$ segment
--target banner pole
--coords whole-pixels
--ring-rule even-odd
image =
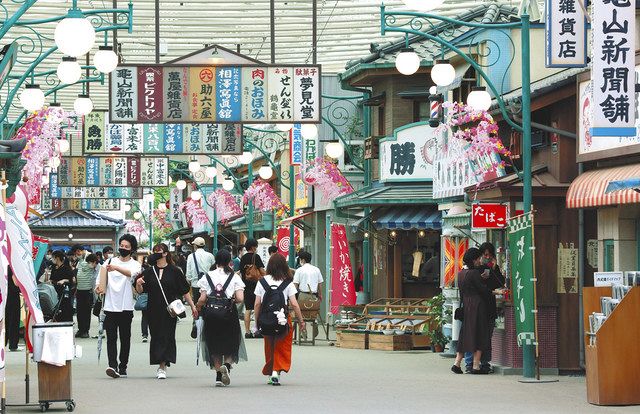
[[[3,349],[5,362],[4,371],[4,377],[2,383],[2,394],[0,402],[0,413],[5,414],[6,412],[6,382],[7,378],[6,373],[6,361],[7,349],[6,342],[4,339],[5,335],[2,335],[3,341],[2,345]],[[2,170],[0,173],[0,201],[2,204],[3,212],[6,208],[6,171]],[[6,309],[4,314],[2,316],[2,324],[1,328],[3,332],[5,332],[6,324],[5,318],[6,314]],[[7,237],[6,231],[4,237]],[[4,266],[4,264],[0,264],[0,265]],[[8,270],[8,263],[7,268]]]
[[[540,367],[539,344],[538,323],[537,292],[537,282],[535,245],[535,209],[532,209],[531,216],[531,232],[532,236],[533,258],[532,262],[533,266],[533,302],[535,342],[535,350],[536,372],[536,378],[539,382],[540,378]]]

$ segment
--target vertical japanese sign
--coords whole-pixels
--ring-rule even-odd
[[[180,210],[180,206],[183,201],[183,191],[176,188],[171,188],[170,193],[169,216],[171,222],[181,223],[182,219],[182,215]]]
[[[240,99],[241,101],[240,90],[241,72],[240,68],[232,67],[223,67],[216,70],[217,102],[217,120],[221,122],[233,122],[240,121],[242,113]]]
[[[340,224],[331,224],[331,267],[332,271],[331,278],[331,298],[330,309],[333,314],[338,314],[341,305],[355,305],[356,297],[351,263],[346,231],[345,225]]]
[[[268,69],[269,116],[269,121],[293,121],[293,69],[289,67],[272,67]]]
[[[83,152],[88,154],[98,152],[105,152],[106,121],[105,112],[99,111],[94,111],[84,116],[84,124],[83,133],[84,137],[83,141],[84,147]]]
[[[190,120],[199,122],[202,121],[214,121],[216,114],[216,83],[215,68],[211,67],[193,67],[189,69],[189,100]]]
[[[164,151],[167,153],[183,153],[183,129],[182,124],[165,124],[165,134]]]
[[[145,137],[144,144],[144,154],[158,154],[163,153],[164,133],[165,128],[163,124],[145,124],[143,127],[143,136]]]
[[[593,64],[592,71],[594,116],[591,136],[636,136],[635,119],[635,3],[630,0],[601,0],[593,3]]]
[[[303,159],[303,165],[307,165],[313,161],[318,157],[318,152],[319,138],[316,134],[316,137],[311,139],[303,139],[304,152]]]
[[[163,117],[162,97],[163,93],[163,82],[162,67],[138,67],[137,70],[139,92],[138,90],[138,120],[143,121],[161,121]]]
[[[222,130],[223,142],[222,148],[223,152],[231,154],[238,153],[238,151],[242,152],[242,127],[238,124],[222,124],[221,126]]]
[[[585,67],[587,63],[586,19],[584,11],[580,5],[578,0],[546,0],[547,19],[545,28],[546,32],[546,67]]]
[[[170,122],[189,121],[189,112],[187,99],[189,90],[188,85],[188,68],[183,68],[168,67],[164,69],[163,75],[164,95],[163,110],[164,118]]]
[[[535,298],[534,265],[535,255],[533,247],[533,216],[531,212],[508,220],[508,233],[511,269],[513,299],[514,303],[517,339],[518,346],[536,344],[535,323]]]
[[[267,106],[267,74],[266,68],[242,68],[242,120],[248,122],[258,122],[267,120],[268,107]]]
[[[132,121],[136,120],[138,113],[138,102],[136,98],[138,89],[138,78],[135,71],[136,68],[128,67],[123,67],[115,70],[111,75],[111,92],[112,96],[111,103],[111,118],[115,121]]]
[[[320,90],[320,75],[318,69],[313,67],[305,67],[301,68],[295,68],[294,81],[294,88],[295,92],[294,99],[294,119],[302,121],[312,121],[318,118],[316,102],[319,98]]]
[[[298,166],[302,165],[303,161],[303,139],[301,131],[301,124],[294,124],[294,126],[290,132],[290,146],[289,150],[290,156],[290,164],[294,166]]]

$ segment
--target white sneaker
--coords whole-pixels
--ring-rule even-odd
[[[230,384],[230,380],[229,371],[226,365],[223,365],[220,369],[221,377],[221,381],[224,386],[228,386]]]
[[[162,369],[159,368],[157,371],[157,379],[165,379],[167,378],[166,371]]]

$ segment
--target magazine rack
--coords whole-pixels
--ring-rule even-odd
[[[585,349],[586,371],[587,397],[589,403],[597,405],[633,405],[640,404],[640,359],[638,353],[640,342],[640,287],[633,287],[615,308],[595,334],[595,343],[591,345],[588,316],[594,312],[600,312],[600,296],[611,296],[612,291],[611,287],[585,287],[583,293],[583,301],[585,324]]]

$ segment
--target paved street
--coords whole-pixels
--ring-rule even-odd
[[[401,412],[456,413],[481,412],[504,413],[587,413],[639,413],[638,407],[596,407],[586,403],[584,377],[560,377],[560,383],[544,384],[520,384],[517,377],[493,375],[488,376],[454,375],[449,370],[451,361],[430,352],[406,352],[396,353],[339,349],[322,343],[315,347],[295,347],[292,372],[282,377],[283,387],[268,386],[260,371],[263,360],[261,340],[250,340],[247,345],[250,359],[233,370],[231,387],[223,389],[213,387],[214,377],[205,366],[195,366],[195,342],[189,338],[190,323],[180,323],[178,329],[178,363],[169,369],[167,381],[155,380],[155,368],[148,365],[148,344],[142,344],[139,329],[134,331],[129,378],[114,380],[105,376],[106,356],[97,364],[95,340],[78,340],[84,350],[83,358],[74,362],[73,396],[77,403],[76,413],[104,413],[197,412],[247,413],[265,411],[287,413],[349,413],[358,412],[381,413]],[[9,353],[7,391],[10,404],[24,400],[24,353]],[[37,372],[32,364],[32,400],[37,399]],[[9,407],[9,412],[33,412],[38,409]],[[50,412],[65,412],[64,404],[52,404]],[[133,326],[139,328],[139,312]]]

